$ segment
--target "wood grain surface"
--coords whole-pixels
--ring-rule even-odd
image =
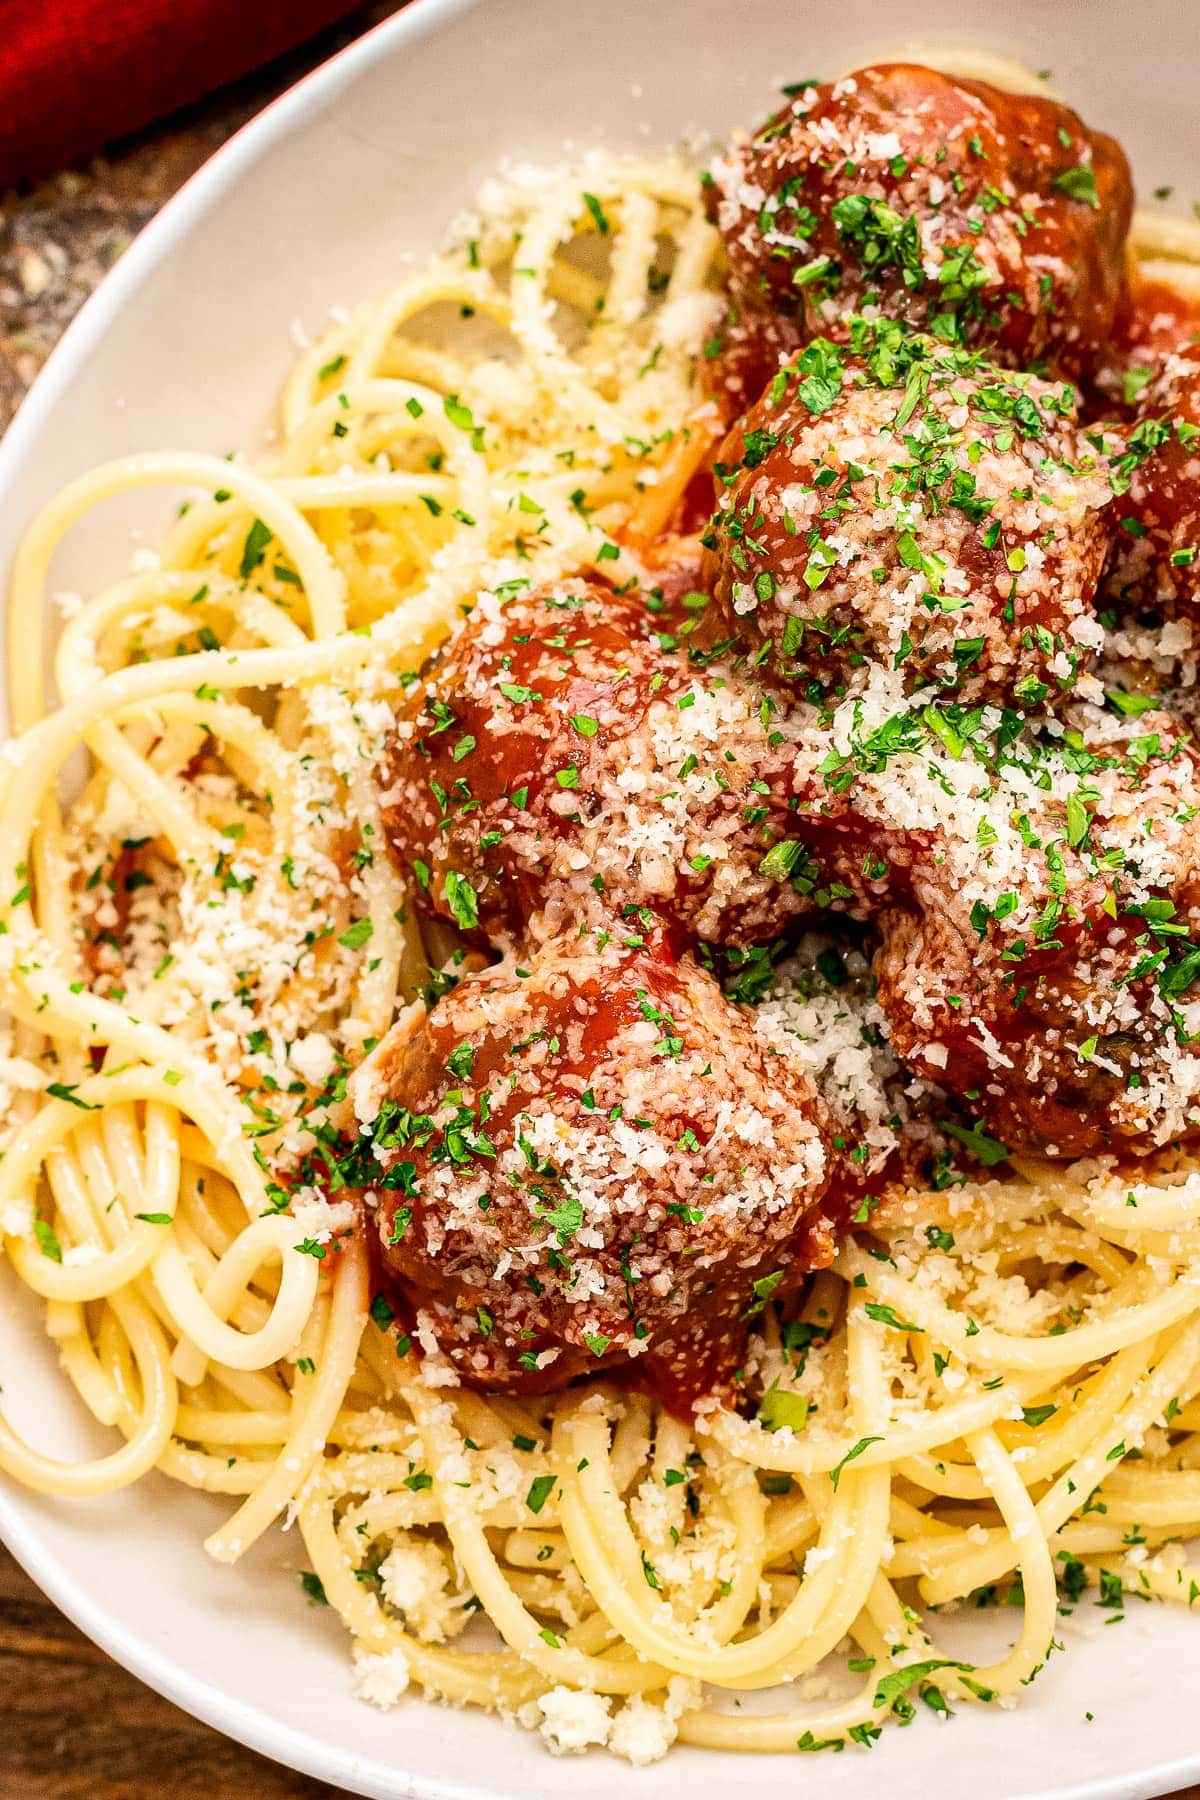
[[[67,1621],[0,1547],[0,1800],[247,1800],[339,1800],[342,1791],[288,1771],[239,1747],[177,1709],[120,1668]],[[344,43],[398,9],[403,0],[376,0],[311,45],[87,167],[53,176],[28,194],[0,196],[0,432],[76,310],[146,222],[194,170],[257,110]],[[748,1771],[760,1793],[792,1791],[799,1777],[788,1763],[766,1758]],[[1174,1799],[1200,1800],[1200,1786]],[[957,1800],[957,1796],[931,1794],[928,1800]]]
[[[160,1800],[166,1795],[191,1800],[337,1800],[342,1791],[289,1772],[227,1740],[168,1703],[114,1663],[69,1623],[0,1547],[0,1795],[5,1800]]]

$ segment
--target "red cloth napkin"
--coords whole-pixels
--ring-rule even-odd
[[[84,159],[110,141],[134,131],[281,54],[354,8],[354,0],[0,0],[0,189]]]

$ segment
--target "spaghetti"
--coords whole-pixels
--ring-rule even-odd
[[[44,509],[21,548],[10,601],[9,670],[15,736],[0,770],[0,972],[13,1035],[2,1067],[12,1121],[0,1166],[0,1221],[16,1275],[46,1302],[46,1329],[85,1408],[123,1440],[112,1453],[77,1467],[51,1461],[0,1421],[0,1468],[43,1493],[109,1493],[152,1469],[237,1503],[206,1548],[232,1562],[281,1517],[297,1522],[312,1566],[305,1585],[345,1620],[364,1698],[390,1705],[406,1687],[515,1715],[561,1750],[599,1744],[645,1762],[673,1741],[760,1752],[870,1744],[887,1719],[1016,1697],[1054,1648],[1057,1612],[1094,1589],[1110,1609],[1128,1592],[1190,1604],[1200,1592],[1180,1544],[1200,1523],[1200,1174],[1170,1156],[1132,1186],[1101,1163],[1048,1174],[1041,1165],[939,1193],[893,1193],[789,1317],[764,1311],[756,1368],[770,1407],[702,1412],[692,1424],[603,1380],[522,1401],[433,1384],[373,1283],[353,1204],[292,1183],[356,1063],[464,952],[450,933],[415,929],[403,885],[379,842],[370,773],[396,705],[479,592],[597,567],[619,582],[667,527],[718,431],[695,368],[721,303],[713,233],[686,162],[597,157],[574,171],[518,171],[489,189],[455,249],[378,303],[356,310],[304,353],[284,392],[280,435],[260,463],[171,453],[130,457],[75,482]],[[107,498],[153,485],[192,495],[155,554],[96,597],[65,600],[48,712],[39,627],[50,561],[61,538]],[[921,1615],[983,1593],[1020,1599],[1011,1649],[976,1667],[939,1646],[937,1621]],[[1200,281],[1200,236],[1170,221],[1141,219],[1135,243],[1157,279]],[[742,1695],[783,1685],[782,1711],[738,1710]],[[89,772],[68,801],[63,770],[82,742]]]

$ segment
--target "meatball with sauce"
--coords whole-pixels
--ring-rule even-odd
[[[717,369],[728,351],[737,381],[744,378],[739,340],[754,338],[762,312],[774,310],[801,336],[845,337],[847,317],[868,307],[962,345],[991,347],[1004,362],[1024,368],[1044,364],[1071,376],[1089,370],[1110,334],[1125,286],[1125,242],[1133,207],[1127,159],[1113,139],[1088,129],[1073,111],[1046,97],[1009,94],[982,82],[951,77],[918,65],[895,63],[869,67],[831,83],[807,84],[754,136],[740,138],[712,166],[708,205],[729,253],[732,303]]]
[[[1012,373],[934,340],[862,323],[853,353],[820,338],[777,373],[764,395],[727,438],[715,467],[724,487],[708,534],[705,576],[717,600],[704,628],[744,634],[769,646],[771,668],[812,699],[843,691],[875,661],[901,671],[906,689],[939,686],[964,701],[1033,706],[1071,687],[1101,636],[1092,605],[1108,546],[1111,490],[1106,467],[1078,424],[1074,388]]]
[[[910,1068],[964,1096],[978,1115],[983,1145],[1075,1158],[1113,1149],[1145,1151],[1200,1129],[1200,1062],[1193,1045],[1200,1023],[1200,755],[1169,715],[1149,710],[1121,719],[1082,706],[1072,712],[1062,737],[1024,748],[980,821],[964,806],[961,842],[945,831],[938,852],[913,866],[908,898],[881,911],[876,974],[892,1047]]]
[[[418,1340],[441,1351],[467,1381],[517,1392],[551,1392],[579,1375],[637,1364],[681,1407],[727,1382],[744,1350],[747,1324],[771,1294],[832,1257],[832,1222],[821,1205],[830,1173],[821,1109],[804,1074],[770,1052],[749,1020],[687,955],[676,962],[662,944],[630,948],[614,928],[546,947],[524,965],[511,959],[471,977],[439,1002],[415,1030],[396,1029],[353,1080],[355,1108],[380,1165],[379,1227],[385,1264],[417,1317]]]
[[[1106,578],[1106,595],[1122,609],[1171,618],[1190,618],[1200,601],[1200,294],[1190,298],[1158,283],[1146,283],[1135,292],[1130,313],[1122,329],[1106,385],[1135,409],[1135,424],[1118,437],[1111,463],[1120,524]]]
[[[690,657],[671,616],[648,612],[644,598],[573,580],[502,603],[485,595],[399,720],[381,780],[385,829],[425,908],[501,942],[519,938],[532,916],[549,908],[555,922],[623,909],[664,914],[685,937],[723,943],[767,941],[813,907],[852,898],[849,882],[834,886],[800,841],[795,817],[805,802],[825,807],[825,791],[817,770],[826,742],[720,655]]]

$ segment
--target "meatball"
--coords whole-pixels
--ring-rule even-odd
[[[825,805],[825,787],[817,771],[826,744],[720,656],[689,658],[668,618],[648,612],[643,597],[572,580],[506,603],[485,595],[399,721],[382,778],[385,827],[400,862],[415,877],[422,905],[501,942],[519,937],[531,915],[550,907],[556,921],[622,908],[665,914],[687,939],[768,942],[792,919],[838,896],[800,841],[795,816],[804,801]],[[704,594],[684,595],[685,604],[704,605]]]
[[[949,843],[912,866],[910,894],[881,910],[876,973],[892,1046],[908,1065],[970,1101],[986,1135],[1010,1149],[1073,1158],[1115,1148],[1147,1150],[1200,1129],[1200,1061],[1191,1048],[1200,1020],[1200,756],[1167,714],[1146,711],[1133,722],[1081,707],[1057,747],[1024,758],[1027,773],[1049,777],[1047,788],[1014,782],[992,811],[991,848],[973,862]]]
[[[821,1207],[829,1170],[821,1109],[804,1074],[771,1054],[748,1019],[690,957],[626,945],[614,929],[545,947],[525,968],[510,960],[465,980],[410,1033],[398,1028],[354,1079],[356,1111],[375,1143],[383,1190],[378,1218],[384,1261],[417,1316],[419,1340],[438,1347],[465,1380],[511,1391],[550,1392],[580,1375],[637,1363],[681,1403],[727,1381],[745,1349],[746,1324],[768,1295],[832,1256],[832,1222]]]
[[[1170,617],[1190,617],[1200,599],[1200,298],[1190,299],[1156,283],[1138,289],[1119,344],[1115,371],[1119,395],[1136,405],[1136,424],[1117,443],[1111,464],[1121,523],[1106,578],[1106,594],[1123,608]]]
[[[765,309],[761,299],[745,300],[728,291],[723,315],[707,346],[701,377],[725,427],[731,425],[748,410],[783,363],[794,357],[805,344],[805,334],[795,320]]]
[[[1200,342],[1200,290],[1190,293],[1159,279],[1147,280],[1139,277],[1133,281],[1097,380],[1109,396],[1128,407],[1136,406],[1148,382],[1167,358]]]
[[[844,690],[873,661],[902,669],[906,688],[940,685],[968,702],[1033,705],[1073,685],[1090,649],[1101,640],[1092,605],[1108,546],[1109,475],[1078,424],[1074,388],[999,369],[935,340],[863,323],[855,332],[858,354],[819,338],[777,374],[758,403],[728,436],[716,466],[724,487],[709,533],[705,577],[717,597],[710,629],[746,633],[770,646],[771,668],[812,697]]]
[[[959,344],[991,346],[1006,363],[1025,368],[1042,361],[1069,375],[1088,370],[1111,333],[1125,283],[1124,247],[1133,207],[1127,160],[1114,139],[1090,131],[1073,111],[1047,98],[1015,95],[910,64],[882,64],[830,83],[808,85],[753,138],[739,140],[711,167],[710,209],[728,251],[735,316],[725,333],[731,343],[755,330],[754,314],[771,307],[792,318],[804,335],[845,336],[847,317],[869,306]]]

